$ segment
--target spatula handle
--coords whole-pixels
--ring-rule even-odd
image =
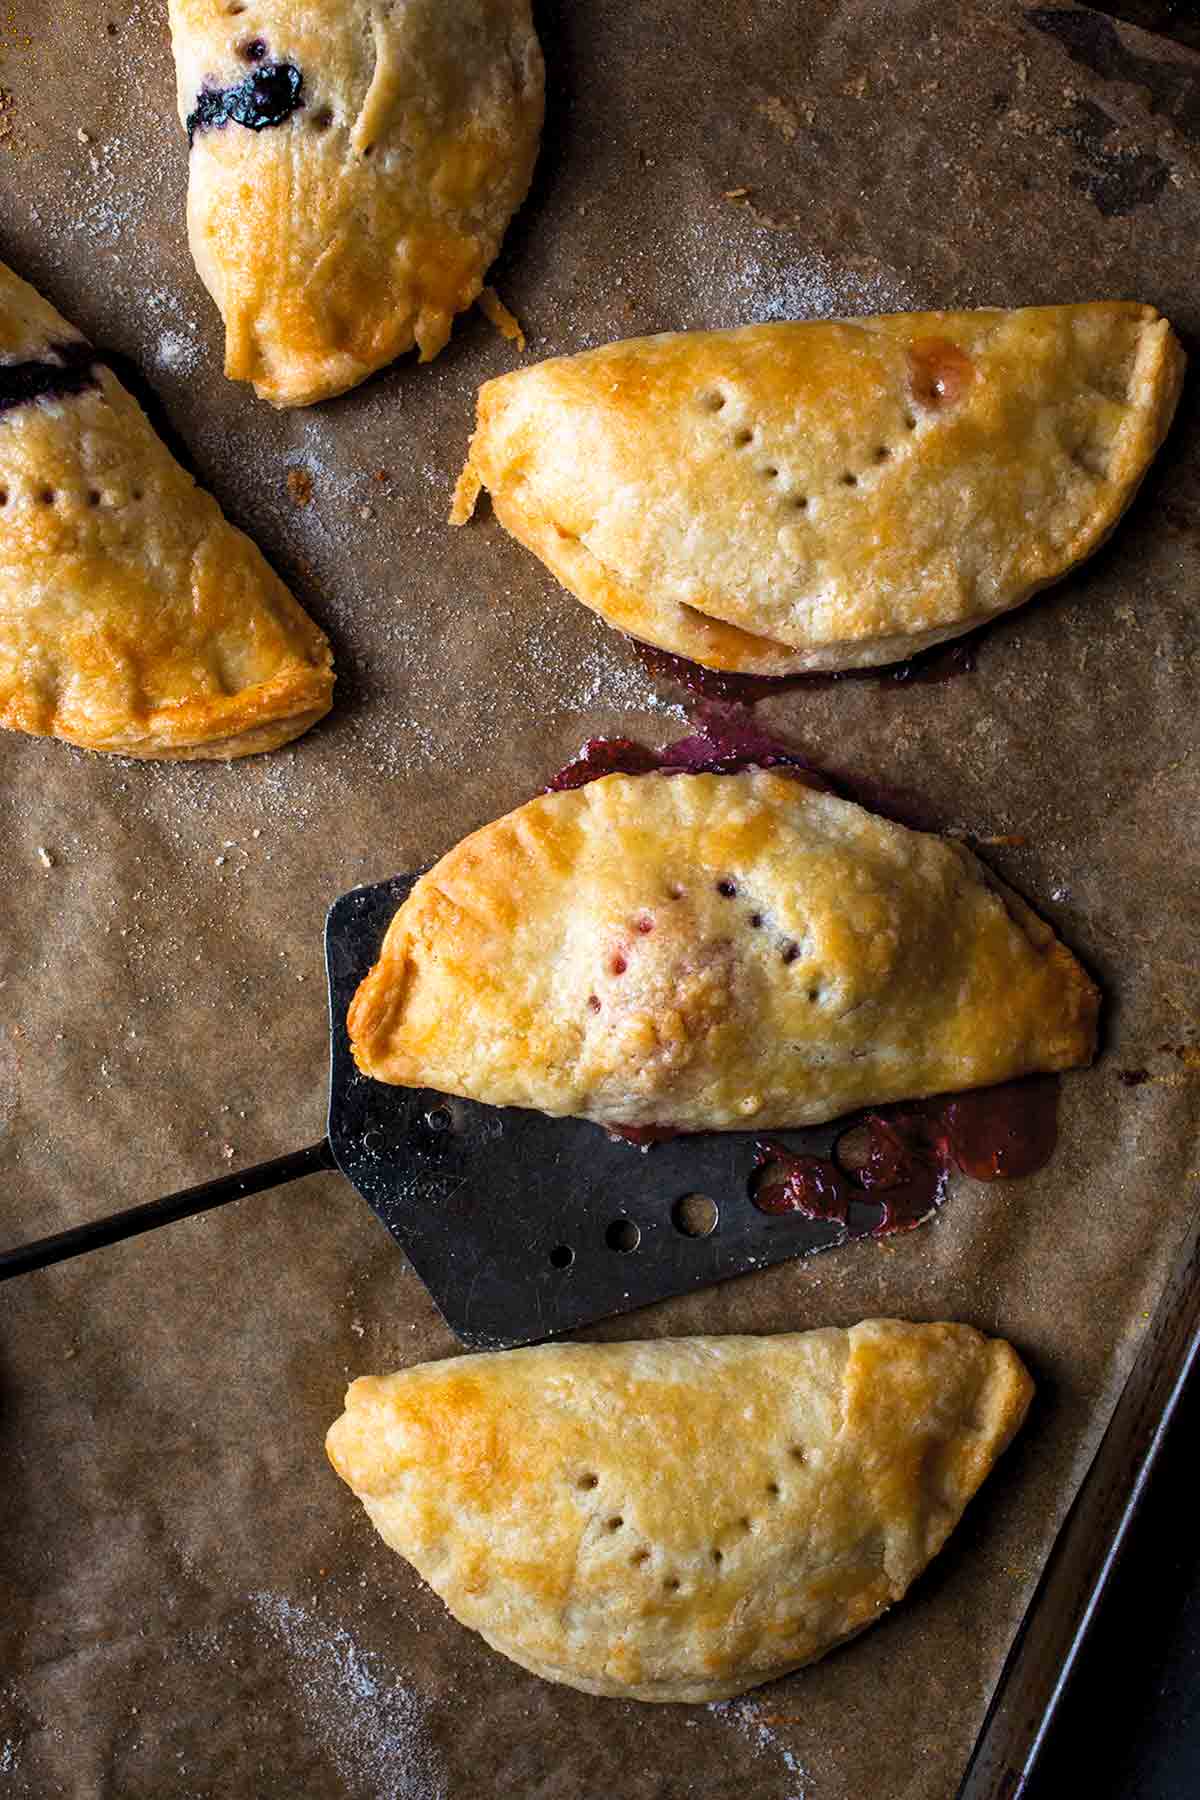
[[[204,1212],[244,1197],[336,1166],[328,1140],[176,1193],[61,1232],[0,1254],[0,1280],[49,1266],[82,1253],[110,1245],[180,1219]]]

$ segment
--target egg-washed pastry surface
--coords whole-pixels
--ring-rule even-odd
[[[735,774],[606,776],[576,790],[542,795],[465,839],[417,882],[391,922],[378,959],[353,1000],[347,1023],[358,1068],[381,1080],[616,1125],[698,1130],[802,1127],[866,1106],[988,1084],[1087,1062],[1093,1053],[1098,994],[1087,975],[1050,929],[960,845],[902,827],[783,773],[754,768]]]
[[[249,540],[176,462],[138,405],[77,331],[27,284],[0,263],[0,725],[85,746],[145,758],[231,758],[284,744],[319,719],[330,707],[334,674],[328,643]]]
[[[526,0],[243,0],[169,0],[180,115],[189,137],[188,230],[195,263],[226,324],[226,373],[278,406],[301,406],[341,393],[415,345],[427,361],[448,341],[454,315],[475,300],[508,222],[529,187],[543,115],[543,63]]]
[[[706,1701],[734,1695],[813,1660],[866,1627],[900,1597],[939,1549],[1022,1421],[1034,1388],[1013,1348],[965,1326],[873,1320],[853,1327],[768,1337],[711,1337],[609,1345],[558,1344],[421,1365],[388,1377],[356,1379],[327,1438],[327,1452],[387,1543],[410,1561],[458,1618],[504,1655],[540,1676],[596,1694],[656,1701]]]
[[[557,358],[488,382],[480,389],[477,425],[451,517],[461,524],[484,486],[502,524],[602,618],[639,639],[717,669],[772,676],[895,662],[1020,604],[1096,549],[1123,512],[1169,426],[1185,360],[1166,320],[1137,303],[1100,302],[1052,308],[881,316],[850,321],[764,324],[731,331],[666,334]]]

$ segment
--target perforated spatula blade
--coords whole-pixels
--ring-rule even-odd
[[[358,1073],[344,1023],[355,989],[377,957],[388,923],[418,877],[409,874],[350,891],[332,905],[325,934],[331,1029],[329,1138],[309,1148],[1,1254],[0,1279],[42,1267],[325,1168],[339,1167],[405,1252],[452,1330],[468,1347],[501,1348],[532,1342],[775,1263],[825,1250],[868,1233],[878,1219],[878,1207],[851,1205],[849,1228],[792,1214],[774,1217],[759,1210],[750,1198],[758,1141],[750,1132],[678,1137],[642,1151],[589,1123],[382,1084]],[[800,1153],[827,1156],[845,1121],[832,1126],[772,1135],[772,1140]]]

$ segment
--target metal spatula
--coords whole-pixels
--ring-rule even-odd
[[[751,1133],[726,1133],[664,1141],[646,1155],[585,1121],[554,1119],[527,1110],[494,1108],[433,1092],[390,1087],[359,1075],[351,1055],[344,1022],[354,990],[377,956],[387,924],[417,878],[411,874],[349,892],[331,907],[324,932],[332,1025],[328,1138],[305,1149],[0,1254],[0,1279],[31,1271],[316,1172],[339,1168],[402,1247],[453,1331],[469,1347],[501,1348],[534,1341],[780,1261],[807,1255],[868,1234],[880,1217],[875,1204],[851,1204],[848,1229],[798,1215],[768,1216],[751,1203],[757,1141]],[[826,1156],[847,1125],[843,1122],[811,1130],[772,1134],[772,1141],[803,1153]]]

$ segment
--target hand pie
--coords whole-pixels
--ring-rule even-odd
[[[1024,602],[1096,549],[1128,505],[1171,420],[1185,360],[1168,324],[1146,305],[1114,302],[1002,312],[933,313],[660,335],[560,358],[487,382],[479,392],[478,421],[451,518],[461,524],[486,486],[500,522],[588,606],[638,639],[718,669],[774,676],[895,662]]]
[[[1034,1387],[1014,1350],[963,1325],[875,1322],[773,1337],[728,1336],[620,1344],[565,1344],[456,1358],[353,1383],[325,1445],[335,1470],[357,1494],[384,1540],[413,1564],[457,1618],[504,1655],[538,1675],[594,1694],[654,1701],[707,1701],[734,1695],[814,1660],[878,1619],[935,1556],[1023,1419]]]
[[[306,405],[344,392],[415,344],[426,361],[447,343],[454,315],[474,302],[509,220],[529,187],[543,115],[543,63],[526,0],[271,0],[169,0],[180,113],[190,144],[188,226],[195,263],[226,324],[226,373],[279,407]]]
[[[333,682],[329,644],[249,541],[174,460],[137,404],[93,350],[34,290],[0,263],[0,725],[93,748],[143,758],[230,758],[278,746],[301,734],[329,709]]]
[[[347,1020],[358,1068],[380,1080],[623,1126],[663,1126],[685,1131],[801,1127],[870,1105],[1001,1082],[1028,1072],[1065,1069],[1091,1059],[1098,999],[1094,985],[1049,928],[959,845],[901,827],[773,769],[730,774],[610,775],[574,791],[545,794],[467,838],[418,881],[390,924],[378,961],[360,986]]]

